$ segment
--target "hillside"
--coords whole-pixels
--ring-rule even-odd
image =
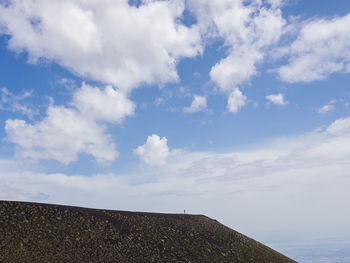
[[[0,201],[0,262],[119,262],[245,262],[273,263],[294,262],[294,261],[259,243],[205,216],[200,215],[164,214],[101,210],[55,205],[19,202]]]

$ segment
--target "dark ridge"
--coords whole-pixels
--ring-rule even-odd
[[[203,215],[165,214],[104,210],[67,206],[33,203],[5,201],[0,201],[0,263],[23,262],[100,262],[104,263],[125,262],[228,262],[243,262],[274,263],[295,262],[270,248],[231,229]]]

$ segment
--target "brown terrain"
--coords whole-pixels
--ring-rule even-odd
[[[21,262],[86,262],[205,262],[243,262],[272,263],[295,262],[270,248],[231,229],[214,220],[202,215],[166,214],[101,210],[67,206],[20,202],[0,201],[0,263]]]

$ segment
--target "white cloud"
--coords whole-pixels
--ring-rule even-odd
[[[119,153],[115,150],[115,146],[110,135],[106,133],[105,122],[116,122],[121,123],[125,117],[132,115],[135,107],[133,103],[122,93],[109,86],[102,90],[96,87],[92,87],[83,83],[81,87],[74,92],[71,104],[75,108],[70,108],[52,105],[48,107],[45,118],[34,124],[29,124],[23,120],[7,120],[5,129],[7,134],[7,140],[17,145],[17,152],[23,156],[34,159],[54,159],[65,164],[76,161],[79,153],[90,154],[100,163],[107,163],[113,161],[118,157]]]
[[[154,166],[161,166],[165,165],[170,152],[169,148],[167,144],[167,140],[165,136],[161,139],[158,135],[154,134],[147,138],[146,144],[143,145],[134,150],[134,153],[140,156],[143,161],[149,165]]]
[[[290,46],[282,48],[279,53],[289,57],[289,64],[280,67],[277,71],[282,80],[290,83],[301,82],[309,82],[323,79],[331,74],[339,72],[342,73],[350,72],[350,29],[348,25],[350,24],[350,14],[342,17],[336,17],[332,19],[313,19],[305,23],[302,27],[297,38]]]
[[[341,98],[339,100],[339,98],[337,99],[333,99],[329,101],[322,107],[317,110],[318,113],[322,114],[326,114],[331,111],[333,111],[338,107],[342,105],[345,109],[346,108],[348,107],[348,103],[345,99]]]
[[[12,119],[7,120],[5,127],[8,141],[16,144],[18,152],[25,157],[36,159],[54,159],[66,164],[77,160],[79,153],[91,154],[100,162],[106,162],[113,161],[118,155],[115,149],[115,145],[111,142],[111,138],[107,135],[102,127],[95,122],[85,118],[78,112],[72,109],[62,107],[50,106],[47,111],[47,116],[41,121],[33,125],[27,123],[24,120]]]
[[[121,123],[126,117],[134,114],[135,107],[134,103],[127,98],[124,94],[110,86],[108,86],[103,90],[96,88],[90,86],[83,83],[82,87],[75,92],[73,98],[72,104],[85,116],[92,119],[100,121],[112,122],[116,122]]]
[[[158,97],[154,100],[154,104],[157,106],[159,106],[166,103],[169,100],[174,96],[173,91],[169,89],[163,89],[162,94],[162,96]]]
[[[215,81],[219,86],[223,90],[227,92],[231,91],[234,88],[241,84],[245,81],[249,80],[251,76],[256,75],[257,71],[256,70],[255,64],[257,61],[262,59],[262,55],[254,50],[242,51],[236,50],[237,54],[231,54],[227,57],[219,62],[214,66],[212,68],[210,74],[211,79]]]
[[[240,0],[235,1],[225,0],[214,1],[208,0],[204,1],[192,0],[189,3],[190,7],[196,14],[202,34],[212,37],[218,37],[223,39],[228,50],[228,55],[212,67],[210,74],[211,79],[219,86],[222,91],[230,93],[243,83],[250,80],[251,77],[257,74],[256,65],[264,59],[265,53],[265,49],[277,43],[282,33],[285,22],[280,11],[281,1],[270,1],[270,5],[266,5],[261,1],[254,1],[248,2]]]
[[[277,7],[281,7],[286,0],[267,0],[266,2],[270,4],[271,5],[276,8]]]
[[[270,101],[272,103],[276,105],[283,106],[288,104],[289,103],[284,100],[284,97],[282,93],[278,93],[280,94],[273,94],[266,96],[266,99]]]
[[[125,93],[142,84],[166,83],[178,80],[176,65],[182,57],[194,57],[202,52],[203,48],[202,44],[207,42],[208,38],[224,39],[224,45],[227,49],[227,56],[214,65],[210,72],[211,78],[223,92],[228,94],[235,93],[237,88],[257,73],[256,65],[264,60],[266,49],[279,41],[285,22],[281,14],[282,1],[274,0],[265,2],[259,1],[246,2],[242,0],[233,1],[229,0],[209,1],[190,0],[185,4],[197,19],[197,23],[189,27],[185,26],[180,20],[185,8],[184,0],[156,1],[142,1],[139,7],[129,5],[127,0],[115,1],[102,0],[98,2],[78,0],[54,0],[49,3],[44,0],[13,0],[9,6],[0,5],[0,25],[3,29],[3,33],[10,35],[9,48],[18,52],[28,51],[30,61],[34,63],[42,58],[54,61],[69,69],[76,74],[116,86]]]
[[[36,110],[25,103],[23,101],[27,99],[28,98],[32,97],[33,91],[31,91],[23,92],[23,94],[17,95],[15,95],[9,91],[5,86],[1,90],[1,94],[0,109],[7,110],[13,112],[19,112],[27,116],[29,117],[27,118],[33,119],[34,115],[37,114]]]
[[[194,57],[202,51],[199,32],[196,26],[186,27],[179,20],[184,10],[184,1],[180,0],[166,1],[143,1],[139,7],[130,6],[127,0],[110,1],[106,0],[99,1],[83,0],[54,0],[49,2],[44,0],[13,0],[8,6],[0,5],[0,26],[5,34],[10,35],[9,48],[16,51],[27,51],[32,63],[42,58],[54,61],[76,73],[82,76],[113,85],[125,90],[129,90],[142,83],[160,83],[178,81],[176,67],[177,61],[183,57]]]
[[[350,133],[350,118],[342,118],[344,119],[339,119],[334,122],[327,128],[327,132],[331,134],[337,135],[338,134]]]
[[[185,113],[194,113],[205,110],[207,107],[207,101],[206,97],[197,95],[194,95],[194,98],[190,106],[189,107],[185,107],[184,110]]]
[[[329,112],[334,110],[336,108],[332,105],[330,104],[326,104],[328,105],[325,105],[318,110],[318,113],[323,114],[325,114]]]
[[[237,113],[241,107],[243,107],[246,103],[246,98],[238,88],[235,88],[231,94],[229,95],[227,107],[230,112],[233,113]]]
[[[54,83],[59,87],[61,87],[67,91],[72,91],[77,88],[76,81],[72,79],[64,78],[60,79],[59,79]]]

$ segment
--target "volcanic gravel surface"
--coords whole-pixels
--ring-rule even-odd
[[[165,214],[101,210],[57,205],[4,201],[0,201],[0,263],[51,262],[63,263],[74,262],[100,262],[104,263],[113,262],[206,262],[210,263],[214,262],[271,263],[295,262],[270,248],[231,229],[206,216],[182,214]]]

